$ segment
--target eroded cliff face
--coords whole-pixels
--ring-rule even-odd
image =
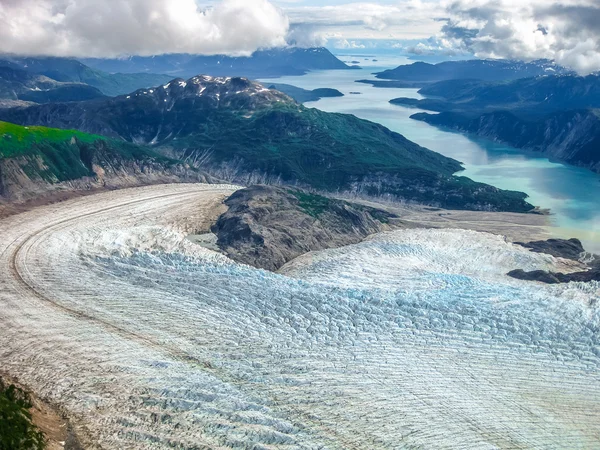
[[[414,114],[412,118],[436,125],[474,134],[519,148],[539,152],[552,159],[587,168],[596,172],[600,172],[600,118],[597,112],[592,110],[574,110],[552,114],[542,119],[532,120],[524,120],[507,111],[500,111],[483,114],[472,119],[460,113],[446,112],[435,115],[424,113]]]
[[[568,260],[578,263],[579,267],[575,267],[571,273],[554,272],[542,270],[526,271],[522,269],[511,270],[508,275],[514,278],[529,281],[537,281],[549,284],[553,284],[575,282],[583,282],[600,281],[600,256],[592,254],[586,251],[578,239],[573,238],[568,240],[560,239],[549,239],[545,241],[535,241],[527,243],[517,243],[517,244],[529,249],[533,252],[538,253],[543,253]]]
[[[46,143],[42,145],[35,145],[28,153],[0,159],[0,202],[20,202],[49,195],[58,192],[81,191],[104,188],[110,189],[148,184],[171,182],[212,182],[213,178],[183,163],[142,151],[129,153],[134,147],[116,149],[114,143],[101,140],[91,143],[84,143],[74,138],[70,141],[56,144]]]
[[[544,138],[537,148],[551,158],[588,168],[596,172],[600,172],[600,119],[595,111],[575,111],[554,115],[544,121],[543,130]]]
[[[384,211],[287,188],[259,185],[237,191],[224,202],[230,208],[218,220],[211,230],[218,236],[217,245],[233,260],[268,270],[276,270],[292,259],[307,252],[343,246],[360,242],[369,235],[390,229],[390,222],[396,217]]]

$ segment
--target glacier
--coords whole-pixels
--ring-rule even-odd
[[[512,279],[504,275],[513,268],[553,270],[568,269],[568,262],[515,246],[500,236],[467,230],[410,229],[378,234],[356,245],[306,254],[273,273],[238,264],[222,255],[189,242],[185,237],[197,221],[237,186],[175,185],[130,189],[87,197],[43,208],[0,221],[2,268],[15,276],[3,276],[0,283],[0,358],[3,368],[64,410],[90,448],[394,449],[432,448],[449,449],[600,448],[600,283],[576,283],[549,286]]]

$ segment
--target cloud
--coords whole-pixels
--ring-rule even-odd
[[[288,45],[300,47],[304,48],[319,47],[325,46],[327,44],[328,38],[326,34],[313,25],[307,24],[292,24],[286,38]]]
[[[366,46],[353,40],[349,41],[345,39],[340,39],[334,43],[334,48],[339,49],[364,49]]]
[[[132,54],[141,55],[184,52],[203,54],[215,54],[248,55],[258,48],[266,48],[286,45],[289,22],[285,14],[267,0],[224,0],[204,9],[198,7],[195,0],[0,0],[0,52],[34,55],[111,57]]]
[[[319,30],[322,35],[340,34],[347,39],[371,39],[396,37],[397,38],[426,38],[439,30],[440,26],[435,21],[432,14],[432,10],[423,0],[402,0],[393,4],[362,2],[352,2],[344,4],[316,6],[296,5],[292,4],[286,7],[285,11],[293,25],[311,26],[313,30]],[[438,6],[437,11],[442,10]]]
[[[600,70],[600,3],[596,0],[563,0],[559,2],[550,2],[546,0],[465,0],[456,0],[447,6],[448,19],[446,25],[442,27],[442,35],[457,46],[463,46],[481,58],[503,58],[529,60],[542,59],[550,59],[559,64],[572,68],[582,74],[586,74]]]
[[[454,39],[450,39],[435,37],[430,37],[429,39],[417,43],[417,44],[401,47],[407,54],[423,56],[469,56],[471,55],[468,49],[465,45],[462,45]]]

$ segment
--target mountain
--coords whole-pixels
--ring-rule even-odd
[[[202,173],[180,162],[161,155],[147,147],[72,130],[66,130],[41,127],[24,127],[0,121],[0,200],[22,200],[47,194],[53,191],[126,186],[163,181],[204,181],[208,179]]]
[[[42,75],[35,75],[25,71],[8,67],[0,67],[0,99],[15,100],[38,103],[80,101],[103,97],[103,94],[97,89],[91,86],[80,83],[64,83],[56,81]]]
[[[217,246],[233,260],[260,268],[275,271],[291,260],[308,252],[358,243],[371,234],[389,230],[387,223],[396,216],[385,211],[322,196],[295,189],[259,185],[237,191],[226,200],[227,211],[221,215],[212,228],[212,232],[217,236]]]
[[[203,56],[184,54],[173,54],[145,57],[136,56],[120,59],[87,59],[81,60],[86,64],[96,69],[111,73],[117,72],[126,73],[144,72],[163,73],[181,77],[189,77],[203,73],[215,76],[242,76],[248,78],[277,77],[288,75],[301,75],[313,70],[342,70],[355,68],[345,64],[333,55],[330,51],[323,47],[306,49],[294,47],[255,51],[250,57],[232,57],[223,55]]]
[[[539,152],[548,158],[587,168],[596,172],[600,172],[600,112],[596,110],[569,110],[554,113],[541,118],[525,120],[508,111],[498,111],[486,113],[473,117],[463,114],[452,112],[444,112],[437,114],[418,113],[410,117],[437,126],[474,134],[483,137],[510,145],[514,147]]]
[[[430,98],[420,100],[401,98],[390,100],[391,103],[438,111],[446,111],[480,113],[498,110],[508,110],[521,117],[538,116],[554,112],[575,109],[600,108],[600,75],[590,75],[585,77],[575,76],[546,76],[522,79],[508,82],[485,82],[477,80],[448,80],[432,84],[419,90],[419,94]]]
[[[86,84],[99,90],[102,94],[112,96],[124,94],[139,88],[151,86],[169,81],[173,77],[162,75],[144,73],[138,74],[109,74],[89,67],[74,59],[54,57],[22,57],[11,55],[4,55],[0,60],[0,68],[8,68],[35,75],[41,75],[57,82]]]
[[[500,81],[539,76],[549,74],[566,74],[571,72],[546,60],[535,61],[528,63],[516,61],[500,60],[466,60],[464,61],[449,61],[436,64],[430,64],[422,62],[418,62],[408,65],[403,65],[376,74],[376,78],[388,80],[400,80],[406,82],[416,82],[424,84],[446,80],[459,79],[474,79],[486,81]]]
[[[269,84],[268,88],[278,90],[293,98],[296,102],[303,103],[320,100],[321,98],[336,97],[341,97],[345,95],[338,90],[330,88],[320,88],[309,90],[286,84]]]
[[[198,76],[187,80],[177,79],[156,88],[139,90],[129,95],[76,103],[50,104],[0,110],[0,119],[24,125],[40,125],[61,128],[71,128],[151,146],[157,151],[192,163],[223,179],[256,184],[257,180],[301,185],[324,191],[348,191],[365,195],[401,199],[456,209],[527,211],[531,209],[523,193],[502,190],[453,174],[463,169],[460,163],[424,148],[380,125],[349,115],[328,113],[303,107],[284,94],[243,78],[216,78],[208,76]]]
[[[403,98],[392,99],[389,103],[440,112],[439,116],[420,112],[410,117],[435,125],[473,134],[524,149],[539,152],[551,159],[588,168],[600,172],[600,124],[598,116],[600,105],[600,75],[591,75],[584,77],[566,75],[528,78],[505,82],[488,82],[470,79],[441,81],[420,89],[419,94],[431,97],[426,99]]]

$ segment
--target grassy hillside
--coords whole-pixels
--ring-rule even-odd
[[[158,154],[150,148],[77,131],[36,126],[32,127],[25,127],[5,122],[0,122],[0,161],[6,168],[0,176],[0,185],[19,176],[9,169],[9,161],[13,163],[12,171],[21,171],[32,181],[40,180],[51,183],[73,180],[88,176],[95,176],[94,165],[115,169],[123,168],[131,164],[141,165],[148,164],[161,168],[167,168],[179,162]]]
[[[43,435],[32,422],[32,418],[29,410],[32,406],[28,395],[22,390],[12,385],[6,386],[0,380],[0,449],[5,450],[41,450],[45,448],[45,440]]]
[[[35,144],[57,144],[67,142],[74,138],[85,143],[91,143],[104,137],[85,133],[74,130],[66,130],[37,126],[25,127],[6,122],[0,121],[0,158],[6,158],[19,156],[29,154],[36,149]]]

